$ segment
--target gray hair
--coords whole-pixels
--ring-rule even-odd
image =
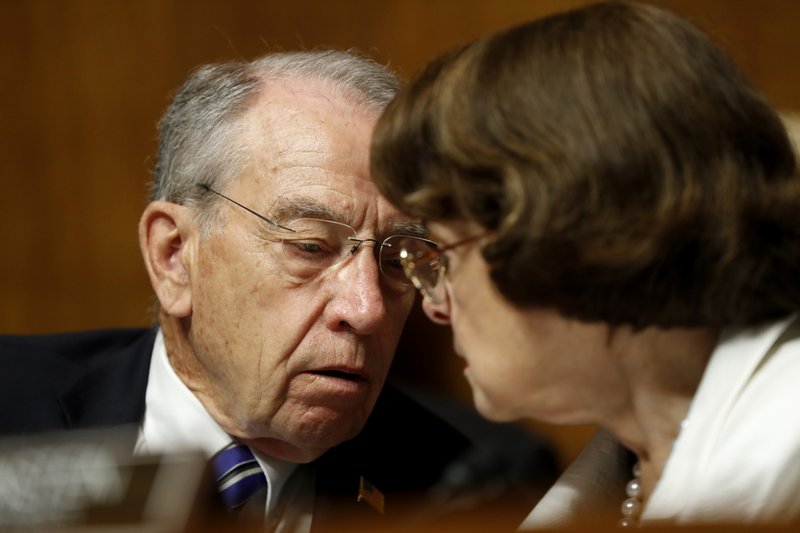
[[[244,171],[248,163],[246,147],[235,141],[236,134],[241,128],[240,119],[271,81],[301,78],[328,82],[335,95],[343,97],[365,111],[380,113],[398,92],[400,85],[396,77],[388,68],[351,51],[321,50],[271,53],[248,62],[240,61],[206,65],[196,69],[178,91],[159,123],[160,135],[158,153],[150,199],[169,201],[199,207],[202,194],[197,185],[202,184],[222,188]],[[207,228],[209,209],[199,212],[202,227]]]

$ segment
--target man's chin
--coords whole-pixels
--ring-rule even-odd
[[[296,463],[307,463],[313,461],[326,452],[331,448],[355,437],[363,427],[363,423],[354,426],[352,416],[348,419],[341,419],[337,417],[317,424],[312,427],[307,425],[297,428],[284,438],[277,438],[271,437],[251,439],[240,439],[247,445],[265,455],[281,460]]]
[[[327,451],[328,447],[317,448],[305,445],[299,446],[290,442],[273,438],[260,438],[258,439],[239,439],[246,445],[263,455],[280,460],[293,463],[308,463],[316,459]]]

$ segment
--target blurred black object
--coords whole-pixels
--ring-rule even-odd
[[[209,499],[213,492],[204,457],[200,454],[152,456],[131,456],[138,429],[134,425],[110,429],[79,430],[30,434],[0,439],[0,531],[160,531],[224,531],[232,524],[212,512],[216,508]],[[436,514],[421,514],[416,519],[402,512],[397,515],[408,519],[404,524],[418,524],[420,531],[434,531],[436,522],[453,526],[462,517],[468,522],[491,519],[492,531],[512,531],[557,476],[556,462],[549,446],[528,431],[511,424],[496,424],[483,419],[469,407],[449,401],[440,396],[414,393],[416,400],[452,423],[473,443],[455,455],[426,494],[416,494],[428,503],[423,507]],[[400,458],[384,455],[380,449],[360,454],[371,461],[396,463],[397,468],[408,468],[409,464],[423,465],[428,460],[409,448],[411,457]],[[239,523],[237,528],[248,531],[263,530],[254,524]],[[337,468],[344,468],[339,455],[330,455]],[[350,507],[342,506],[343,513],[350,513]],[[348,497],[355,500],[355,492]],[[348,514],[347,519],[358,518]]]
[[[129,531],[133,525],[136,531],[178,531],[184,529],[192,513],[198,494],[208,489],[201,489],[208,481],[205,461],[201,454],[135,457],[131,455],[131,445],[135,440],[136,428],[117,428],[113,430],[87,430],[38,434],[0,439],[0,531],[82,530]]]
[[[492,422],[479,415],[474,408],[442,396],[402,387],[405,391],[424,406],[456,427],[472,442],[472,446],[456,456],[445,470],[438,484],[430,489],[428,497],[443,516],[468,515],[473,512],[484,512],[488,507],[499,510],[497,530],[515,530],[521,521],[556,480],[560,472],[557,458],[551,445],[533,432],[517,424]]]

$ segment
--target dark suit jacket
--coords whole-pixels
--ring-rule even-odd
[[[156,330],[110,330],[43,336],[0,336],[0,435],[94,428],[138,424],[143,418],[150,360]],[[336,519],[385,519],[396,528],[399,520],[415,519],[435,513],[424,496],[430,488],[440,482],[447,466],[470,449],[470,442],[463,435],[404,394],[387,385],[365,427],[358,437],[332,449],[316,461],[316,492],[313,531],[342,531]],[[386,511],[382,517],[367,505],[356,501],[362,475],[385,495]]]

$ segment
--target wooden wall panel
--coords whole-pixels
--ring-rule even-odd
[[[575,0],[357,0],[333,2],[326,0],[40,0],[14,1],[0,1],[0,230],[0,333],[26,333],[101,327],[148,325],[151,294],[139,256],[135,228],[145,200],[155,146],[155,125],[170,95],[192,67],[205,62],[253,56],[268,50],[329,46],[361,49],[409,77],[430,57],[466,40],[515,23],[588,2]],[[656,2],[686,14],[723,43],[774,104],[783,109],[800,110],[800,72],[795,61],[800,50],[800,3],[787,0],[665,0]],[[449,351],[449,333],[429,324],[416,313],[403,343],[397,371],[424,386],[444,388],[460,399],[468,399],[469,392]],[[555,434],[567,456],[573,455],[589,428]],[[410,355],[419,351],[419,338],[434,339],[434,354]]]

